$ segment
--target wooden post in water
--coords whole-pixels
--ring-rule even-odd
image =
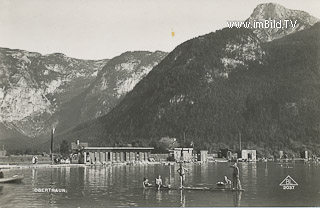
[[[180,160],[182,163],[184,160],[183,149],[185,145],[185,130],[183,133],[184,140],[181,151]]]
[[[51,159],[51,163],[53,166],[53,145],[54,145],[53,141],[53,137],[55,129],[56,128],[52,128],[51,135],[51,146],[50,151]]]
[[[169,161],[169,186],[171,183],[171,165]]]
[[[240,150],[240,154],[242,149],[241,144],[241,132],[239,132],[239,143],[240,147],[239,145]]]

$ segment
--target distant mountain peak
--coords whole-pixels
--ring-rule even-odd
[[[260,16],[264,18],[264,19],[269,18],[278,18],[282,16],[284,16],[288,13],[290,13],[290,10],[289,10],[283,6],[275,3],[265,3],[263,4],[259,4],[254,10],[252,15],[250,16],[258,17]]]
[[[67,59],[72,57],[69,57],[66,55],[62,53],[53,53],[51,54],[47,54],[43,56],[48,57],[54,57],[60,59]]]
[[[303,11],[289,9],[279,4],[273,3],[263,3],[265,4],[260,4],[256,7],[251,15],[248,19],[249,22],[269,20],[282,21],[282,28],[268,27],[270,28],[252,28],[253,32],[263,41],[270,41],[281,38],[286,35],[299,31],[309,28],[316,23],[320,21],[320,20]],[[284,20],[290,20],[295,23],[298,23],[293,28],[291,24],[286,28],[284,25]]]

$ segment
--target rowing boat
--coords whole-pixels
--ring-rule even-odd
[[[16,175],[6,178],[0,178],[0,183],[12,183],[21,182],[23,180],[24,176],[22,175]]]

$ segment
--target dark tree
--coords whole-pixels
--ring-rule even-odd
[[[60,151],[61,155],[65,156],[69,155],[70,152],[69,147],[69,143],[65,140],[64,139],[60,145]]]

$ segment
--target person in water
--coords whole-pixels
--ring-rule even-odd
[[[162,186],[162,180],[160,174],[155,180],[155,184],[157,189],[158,189],[159,191]]]
[[[239,177],[239,169],[236,162],[235,164],[234,162],[234,165],[229,167],[233,168],[233,189],[237,189],[238,190],[242,189]]]
[[[225,186],[229,187],[231,184],[231,180],[229,180],[227,176],[224,176],[224,180],[217,183],[218,186],[222,186],[227,187]]]
[[[144,177],[143,184],[144,189],[145,187],[149,187],[153,185],[151,183],[150,185],[148,178]]]
[[[178,170],[177,171],[180,177],[180,187],[182,188],[184,184],[185,178],[185,172],[189,171],[187,169],[183,167],[182,163],[180,163],[180,166]]]
[[[229,180],[227,176],[224,176],[224,182],[223,180],[224,184],[225,185],[231,185],[231,180]]]

